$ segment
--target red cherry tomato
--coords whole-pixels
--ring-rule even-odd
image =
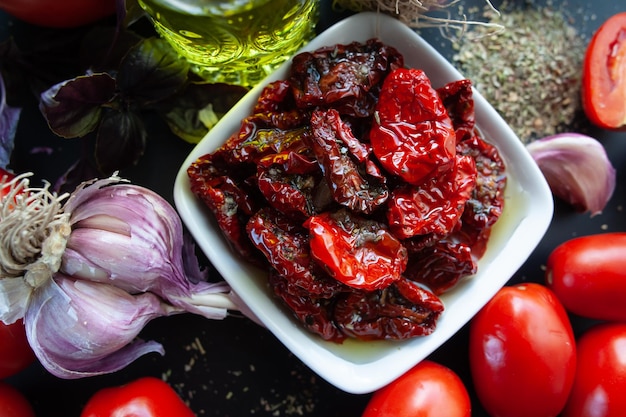
[[[98,20],[114,14],[116,0],[65,0],[61,1],[57,0],[0,0],[0,9],[21,20],[32,24],[47,27],[61,28],[78,27]]]
[[[117,387],[105,388],[95,393],[89,400],[81,413],[81,417],[133,417],[137,416],[148,417],[196,417],[193,413],[171,387],[163,380],[153,377],[143,377],[124,385]]]
[[[588,45],[584,61],[582,76],[582,100],[584,111],[591,122],[602,128],[614,129],[626,126],[626,11],[615,15],[606,20],[595,33]]]
[[[592,328],[582,335],[577,344],[577,369],[573,387],[562,417],[622,417],[626,411],[626,324],[620,323],[604,324]]]
[[[0,322],[0,378],[5,378],[17,374],[34,362],[35,358],[34,354],[27,340],[24,326],[22,320],[18,321],[10,325]]]
[[[402,417],[406,416],[419,417],[471,417],[471,405],[468,393],[463,383],[456,373],[444,366],[428,360],[424,360],[400,377],[388,385],[375,392],[367,405],[362,417]]]
[[[502,288],[471,321],[469,346],[470,368],[478,398],[490,415],[501,417],[555,417],[565,405],[573,381],[576,363],[574,335],[566,311],[552,291],[538,283],[526,283]]]
[[[22,393],[12,386],[4,382],[0,381],[0,417],[35,417],[35,414],[29,402]]]
[[[617,232],[579,237],[565,242],[554,249],[547,260],[546,281],[547,286],[552,289],[567,310],[575,314],[594,319],[626,321],[626,256],[626,233]]]

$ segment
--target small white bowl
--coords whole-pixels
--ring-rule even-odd
[[[287,78],[289,61],[236,104],[192,151],[180,169],[174,187],[175,204],[182,219],[205,254],[233,289],[271,332],[302,361],[324,379],[346,392],[358,394],[372,392],[391,382],[426,357],[444,343],[472,318],[478,311],[513,275],[527,259],[547,230],[553,214],[552,194],[541,172],[517,136],[479,93],[474,91],[476,121],[485,139],[497,147],[506,164],[508,177],[503,214],[494,227],[487,251],[479,263],[477,275],[463,280],[452,290],[441,297],[446,307],[433,334],[404,341],[382,341],[368,342],[348,340],[341,344],[325,341],[305,330],[273,296],[267,286],[267,273],[248,264],[231,251],[215,222],[199,200],[191,193],[186,168],[200,156],[213,151],[239,129],[241,120],[249,114],[264,85],[271,81]],[[368,40],[375,37],[399,50],[404,56],[406,66],[424,69],[435,88],[463,77],[444,57],[407,26],[388,16],[368,12],[352,16],[336,24],[312,40],[303,50],[312,50],[325,46]]]

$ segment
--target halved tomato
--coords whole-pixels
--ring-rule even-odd
[[[588,45],[584,61],[582,77],[582,100],[584,111],[591,122],[600,127],[608,129],[624,128],[626,124],[626,12],[614,15],[604,22],[595,33]]]

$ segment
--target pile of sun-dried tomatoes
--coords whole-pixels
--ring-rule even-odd
[[[444,306],[438,296],[455,285],[460,278],[476,272],[476,261],[482,256],[492,226],[501,214],[506,180],[504,164],[495,148],[483,141],[475,127],[471,83],[467,80],[456,81],[436,89],[422,70],[405,68],[402,54],[374,38],[364,43],[331,46],[294,56],[288,79],[269,84],[259,98],[252,115],[243,120],[240,128],[221,148],[196,160],[188,169],[192,190],[210,209],[233,249],[245,259],[269,269],[268,285],[304,326],[327,340],[340,342],[349,337],[361,339],[403,339],[432,333]]]

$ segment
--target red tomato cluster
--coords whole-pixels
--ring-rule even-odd
[[[469,327],[469,360],[473,386],[479,402],[491,417],[622,417],[626,411],[626,296],[626,233],[607,233],[571,239],[556,247],[548,257],[544,284],[526,283],[503,287],[471,321]],[[362,417],[446,415],[455,417],[470,415],[465,387],[451,370],[425,360],[398,379],[374,394]],[[592,327],[576,340],[568,314],[605,321]],[[427,395],[430,401],[422,400]]]
[[[566,405],[561,415],[563,417],[614,417],[623,416],[626,409],[626,345],[626,273],[624,253],[626,253],[626,233],[617,232],[586,236],[572,239],[563,243],[553,250],[548,259],[546,274],[546,285],[551,288],[570,313],[592,319],[604,320],[604,323],[594,326],[582,335],[577,342],[577,362],[575,379]]]

